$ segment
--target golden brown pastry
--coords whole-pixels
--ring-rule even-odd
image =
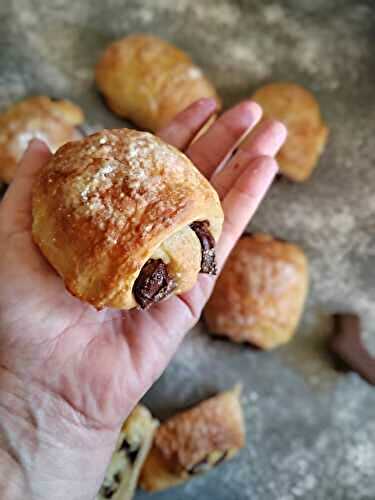
[[[287,177],[298,182],[303,181],[309,178],[325,146],[328,134],[328,129],[321,118],[319,104],[312,93],[300,86],[292,83],[272,83],[262,87],[253,95],[253,99],[263,107],[264,118],[273,118],[281,121],[287,126],[288,136],[277,157],[281,172]]]
[[[99,88],[105,97],[110,109],[119,115],[129,119],[140,127],[154,132],[168,123],[174,116],[196,100],[205,97],[215,97],[219,104],[219,100],[215,89],[187,54],[165,41],[155,36],[143,34],[135,34],[114,42],[108,47],[99,61],[96,68],[96,80]]]
[[[143,308],[164,298],[172,293],[177,294],[190,289],[196,281],[199,271],[215,275],[215,245],[221,232],[223,214],[217,194],[209,183],[184,154],[149,133],[125,129],[102,131],[79,141],[68,143],[61,147],[42,170],[35,184],[33,200],[33,234],[34,240],[50,263],[64,279],[66,287],[74,295],[98,308],[108,307],[130,309],[138,305]]]
[[[211,332],[226,337],[235,342],[249,342],[263,349],[270,349],[286,342],[293,336],[302,313],[308,286],[308,263],[302,250],[295,245],[274,239],[267,234],[244,235],[237,244],[228,259],[221,274],[218,279],[213,293],[204,311],[204,317]]]
[[[178,414],[161,424],[156,432],[153,446],[142,468],[140,480],[140,486],[147,491],[157,491],[165,489],[185,481],[197,474],[206,472],[223,461],[233,457],[245,444],[245,425],[241,405],[239,399],[240,389],[238,386],[231,390],[224,392],[201,403],[191,409]]]
[[[159,422],[154,419],[148,409],[142,405],[138,405],[125,422],[119,436],[116,447],[109,465],[106,472],[104,480],[97,496],[95,500],[103,500],[107,499],[116,500],[131,500],[134,494],[141,468],[151,447],[154,434]]]
[[[26,149],[30,140],[36,138],[43,140],[53,152],[66,142],[77,139],[82,136],[75,127],[83,123],[84,117],[80,108],[67,100],[53,100],[43,95],[26,99],[12,105],[0,115],[0,179],[7,183],[11,182],[15,174],[18,162]]]

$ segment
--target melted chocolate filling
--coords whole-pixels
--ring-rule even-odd
[[[120,473],[116,473],[113,477],[113,483],[110,485],[103,485],[100,489],[99,494],[105,498],[106,498],[110,499],[118,490],[118,488],[121,482],[121,477]]]
[[[220,457],[214,463],[210,463],[208,457],[205,457],[204,459],[197,463],[188,470],[188,473],[192,475],[197,474],[203,473],[207,471],[212,467],[216,467],[218,465],[226,459],[228,455],[228,451],[224,451]]]
[[[200,242],[202,251],[201,266],[200,272],[213,275],[216,275],[217,271],[215,252],[215,240],[212,235],[209,229],[209,223],[208,219],[203,221],[199,221],[193,222],[190,226],[197,236]]]
[[[139,451],[140,451],[139,448],[132,448],[132,447],[129,442],[125,439],[124,440],[119,449],[119,451],[124,451],[131,464],[134,464],[138,455]]]
[[[143,310],[152,304],[160,301],[168,296],[176,286],[174,281],[169,274],[167,266],[161,259],[151,259],[146,262],[141,271],[133,286],[133,293],[136,301]]]

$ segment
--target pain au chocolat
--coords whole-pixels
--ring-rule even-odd
[[[212,333],[226,337],[235,342],[248,342],[264,349],[271,349],[287,342],[293,337],[301,317],[308,288],[308,261],[302,249],[296,245],[272,237],[266,234],[243,235],[231,253],[217,282],[213,293],[204,310],[204,317],[209,328]]]
[[[185,411],[178,413],[161,424],[156,431],[153,445],[143,465],[140,478],[140,486],[147,491],[154,492],[163,490],[191,479],[197,475],[205,473],[237,454],[245,446],[246,438],[245,420],[240,400],[240,386],[237,385],[232,389],[216,395]]]
[[[256,91],[252,98],[263,108],[263,119],[276,119],[281,121],[287,126],[288,136],[277,157],[281,173],[293,181],[298,182],[306,181],[311,175],[326,144],[329,132],[328,128],[322,119],[319,103],[311,92],[297,84],[285,82],[276,82],[262,86]]]
[[[96,82],[110,109],[117,114],[134,122],[137,126],[154,132],[167,124],[178,113],[199,99],[207,97],[215,98],[220,108],[220,100],[214,87],[200,68],[195,65],[189,55],[166,41],[155,36],[144,34],[134,34],[113,42],[105,51],[96,66]]]
[[[0,179],[8,184],[14,179],[18,163],[26,149],[30,140],[36,138],[43,140],[53,152],[66,142],[81,138],[82,134],[77,128],[84,120],[83,112],[78,106],[67,100],[57,100],[44,96],[33,96],[12,105],[0,115]]]
[[[223,214],[218,196],[210,184],[184,154],[149,133],[126,129],[100,131],[79,141],[68,143],[61,147],[41,171],[35,183],[33,198],[33,239],[46,258],[62,277],[68,290],[74,295],[99,309],[105,307],[128,309],[138,306],[144,308],[163,299],[171,294],[179,294],[191,288],[196,281],[199,272],[215,274],[215,245],[221,233]]]
[[[106,471],[104,479],[100,489],[95,500],[132,500],[140,472],[143,464],[152,445],[153,438],[155,431],[158,426],[158,421],[154,419],[148,409],[142,405],[137,405],[131,414],[124,423],[117,441],[116,447]]]

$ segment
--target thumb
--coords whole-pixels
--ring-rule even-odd
[[[14,179],[6,192],[1,204],[1,224],[6,233],[10,234],[31,229],[31,224],[32,220],[31,209],[32,191],[34,179],[39,171],[52,155],[46,144],[39,140],[33,139],[29,144],[20,162]]]

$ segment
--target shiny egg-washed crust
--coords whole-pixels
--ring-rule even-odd
[[[0,180],[9,183],[13,180],[18,163],[27,147],[30,140],[36,138],[43,140],[53,152],[66,142],[78,139],[82,136],[75,127],[81,124],[84,119],[81,109],[69,101],[65,100],[54,101],[44,96],[37,96],[25,99],[12,105],[0,115]]]
[[[143,34],[135,34],[119,40],[111,44],[103,54],[96,67],[96,80],[99,88],[105,97],[109,107],[117,114],[129,119],[140,127],[147,130],[156,131],[168,123],[175,115],[200,98],[209,97],[214,97],[220,107],[220,100],[213,86],[198,67],[194,65],[190,57],[176,47],[157,37]]]
[[[287,177],[294,181],[301,182],[309,178],[326,144],[328,133],[328,129],[322,119],[319,104],[311,92],[298,85],[291,83],[274,83],[263,86],[252,97],[263,109],[263,115],[264,119],[272,118],[282,121],[288,129],[288,136],[277,157],[281,172]]]
[[[217,241],[221,231],[223,214],[218,196],[210,184],[184,154],[149,133],[125,129],[102,131],[79,141],[68,143],[61,147],[41,171],[35,183],[33,199],[33,234],[34,240],[50,263],[62,277],[68,290],[74,295],[98,308],[109,307],[128,309],[137,306],[131,289],[144,264],[151,258],[161,258],[167,265],[176,283],[175,293],[180,293],[194,286],[200,268],[201,248],[199,240],[188,224],[198,220],[209,220],[212,236]]]
[[[245,423],[239,398],[241,389],[237,385],[234,389],[224,392],[201,403],[189,410],[179,413],[160,425],[155,435],[153,446],[143,466],[140,478],[140,486],[147,491],[159,491],[175,485],[187,480],[196,474],[207,471],[222,461],[230,458],[238,452],[245,444]]]
[[[214,291],[204,310],[204,317],[210,331],[215,334],[225,336],[235,342],[248,342],[264,349],[270,349],[290,340],[295,331],[302,313],[308,286],[308,265],[306,257],[300,248],[295,245],[274,239],[270,235],[258,234],[253,236],[246,235],[241,238],[230,255],[216,283]]]

